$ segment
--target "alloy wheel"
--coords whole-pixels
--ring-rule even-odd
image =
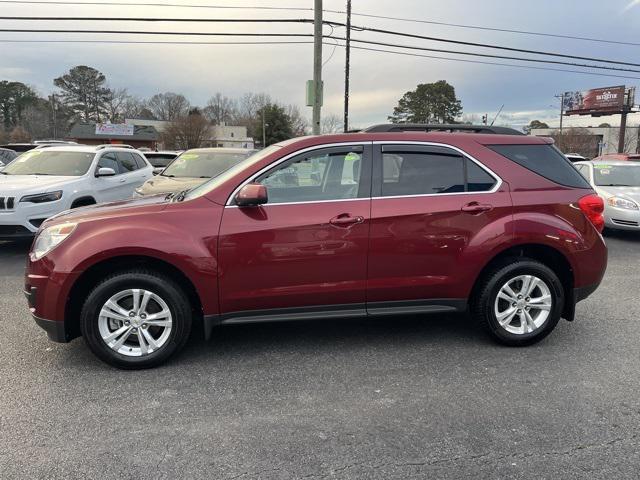
[[[518,335],[529,334],[537,330],[545,323],[551,312],[553,305],[553,298],[549,286],[541,278],[531,275],[520,275],[510,279],[500,288],[494,304],[494,312],[499,325],[507,332]]]
[[[142,289],[128,289],[119,292],[107,300],[100,311],[98,321],[99,332],[103,340],[109,348],[122,355],[139,357],[148,355],[159,350],[169,339],[173,325],[173,320],[171,312],[166,302],[156,293]]]

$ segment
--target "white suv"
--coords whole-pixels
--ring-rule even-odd
[[[7,239],[32,236],[44,220],[65,210],[93,204],[127,199],[131,198],[135,189],[153,176],[153,168],[139,151],[110,145],[92,146],[66,146],[32,150],[24,153],[0,172],[0,239]]]

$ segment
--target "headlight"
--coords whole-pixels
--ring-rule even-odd
[[[612,206],[619,208],[635,210],[638,210],[639,208],[638,204],[633,201],[620,197],[613,196],[607,199],[607,203]]]
[[[63,191],[61,190],[59,191],[50,192],[48,193],[36,194],[24,196],[20,199],[20,202],[38,203],[42,203],[54,201],[58,200],[62,197]]]
[[[75,229],[77,224],[75,223],[66,223],[45,228],[39,233],[35,241],[32,251],[33,260],[38,260],[47,254],[66,239]]]

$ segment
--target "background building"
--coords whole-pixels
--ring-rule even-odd
[[[538,129],[532,129],[530,134],[536,136],[550,137],[554,138],[557,146],[565,153],[578,153],[588,158],[593,158],[602,153],[617,153],[620,131],[620,127],[564,127],[561,136],[559,129],[550,128]],[[638,153],[640,126],[626,127],[624,151],[627,153]]]
[[[203,146],[210,147],[241,148],[254,149],[254,142],[253,138],[247,136],[247,127],[241,126],[213,125],[210,130],[210,138],[204,142]]]
[[[69,134],[68,138],[79,143],[89,145],[110,144],[125,144],[130,145],[136,148],[145,147],[155,150],[157,146],[159,138],[158,131],[152,126],[147,125],[141,126],[136,125],[116,124],[76,123],[72,128]]]

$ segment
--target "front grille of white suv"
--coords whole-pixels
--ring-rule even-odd
[[[14,208],[15,201],[15,197],[4,197],[0,196],[0,211],[5,210],[13,210]]]

